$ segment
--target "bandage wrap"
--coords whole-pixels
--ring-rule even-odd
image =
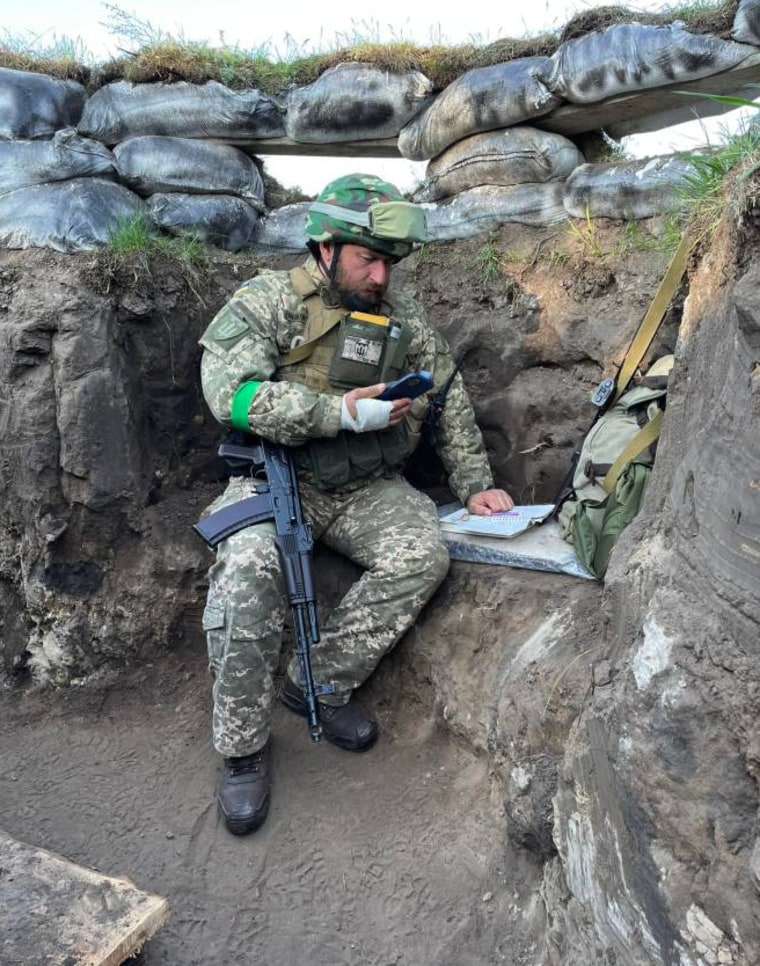
[[[360,399],[356,400],[357,417],[353,418],[350,414],[345,395],[342,401],[341,428],[358,433],[380,430],[388,427],[393,404],[392,402],[375,399]]]

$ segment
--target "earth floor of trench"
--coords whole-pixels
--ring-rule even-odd
[[[529,856],[512,849],[506,837],[499,783],[490,775],[488,762],[452,738],[438,723],[428,694],[404,701],[377,684],[368,689],[382,732],[374,749],[360,756],[310,741],[305,721],[278,705],[273,714],[273,802],[265,826],[252,836],[232,837],[218,818],[215,795],[221,760],[210,745],[210,681],[199,650],[167,653],[105,685],[55,691],[7,692],[0,706],[3,745],[0,751],[0,802],[5,830],[17,839],[56,852],[81,865],[130,880],[141,889],[168,898],[169,920],[130,962],[131,966],[284,966],[304,962],[317,966],[528,966],[539,961],[536,937],[543,917],[536,870]]]

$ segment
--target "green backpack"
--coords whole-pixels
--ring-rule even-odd
[[[584,439],[572,479],[570,495],[564,499],[557,517],[562,535],[572,545],[579,560],[596,578],[602,578],[606,571],[611,550],[620,534],[639,512],[651,472],[664,411],[668,377],[653,372],[669,370],[673,360],[671,356],[658,361],[639,384],[623,393],[609,410],[596,421]]]

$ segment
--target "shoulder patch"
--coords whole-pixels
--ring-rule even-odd
[[[229,350],[249,332],[249,328],[245,320],[232,311],[222,310],[210,324],[204,335],[203,340],[215,343],[225,350]]]

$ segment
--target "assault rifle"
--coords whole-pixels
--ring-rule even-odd
[[[194,525],[194,529],[212,550],[224,539],[249,525],[269,520],[274,520],[276,530],[275,543],[280,556],[288,599],[292,610],[296,652],[299,663],[302,688],[306,702],[309,729],[312,741],[317,742],[321,739],[319,709],[310,661],[310,648],[320,641],[311,557],[313,542],[310,526],[303,518],[297,475],[290,450],[260,438],[254,445],[246,446],[225,443],[220,446],[219,453],[234,465],[250,465],[252,475],[255,466],[263,466],[266,479],[256,483],[256,494],[209,515]]]

